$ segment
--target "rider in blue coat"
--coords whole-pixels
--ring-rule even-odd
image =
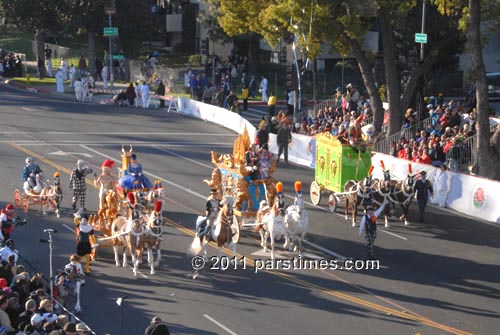
[[[137,161],[137,157],[134,153],[131,156],[131,161],[128,167],[127,171],[127,175],[119,180],[119,186],[127,190],[134,189],[136,184],[135,183],[137,180],[143,189],[152,189],[152,184],[148,178],[143,174],[142,165]]]
[[[22,174],[21,181],[25,183],[28,182],[27,186],[29,187],[28,190],[29,190],[33,189],[36,185],[36,174],[40,175],[43,171],[41,169],[38,165],[34,163],[34,158],[32,157],[27,157],[26,160],[26,164],[24,168],[23,169]]]

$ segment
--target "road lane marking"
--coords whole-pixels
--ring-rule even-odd
[[[213,166],[206,164],[204,164],[193,159],[186,157],[183,156],[173,151],[162,148],[155,146],[152,147],[154,148],[167,153],[174,156],[181,158],[182,158],[196,164],[206,167],[210,169],[213,169]]]
[[[369,301],[336,291],[325,288],[294,277],[286,273],[271,271],[267,272],[309,288],[340,299],[349,301],[354,304],[363,306],[366,308],[378,311],[383,313],[386,315],[391,315],[417,322],[458,335],[473,335],[470,333],[435,322],[427,318],[409,314],[405,311],[401,312]],[[69,175],[71,171],[48,159],[33,152],[28,149],[14,143],[9,143],[15,148],[30,155],[35,157],[51,166],[55,167]],[[187,228],[166,217],[165,216],[165,221],[178,230],[185,233],[187,236],[194,237],[196,233],[191,229]],[[232,251],[226,248],[223,248],[223,252],[232,257]],[[248,257],[247,261],[250,266],[255,266],[254,260]],[[217,245],[213,242],[209,243],[213,248],[217,248]],[[238,254],[237,257],[243,257],[243,254]],[[93,185],[88,180],[88,184]],[[196,196],[199,193],[194,192]],[[109,156],[99,153],[107,157]]]
[[[342,260],[346,260],[348,258],[344,256],[330,250],[319,245],[314,243],[307,240],[303,240],[303,244],[304,243],[323,252],[340,259]]]
[[[199,148],[203,147],[208,147],[208,148],[216,146],[221,147],[233,147],[233,145],[228,143],[203,143],[199,144],[195,143],[180,143],[158,142],[129,141],[128,143],[132,144],[137,146],[142,145],[144,146],[153,144],[157,146],[174,147],[194,147]],[[81,144],[82,141],[76,142],[78,143],[65,141],[60,142],[56,141],[47,142],[43,141],[19,140],[15,140],[16,143],[21,144],[27,146],[46,146],[49,144],[61,146],[73,146],[76,144]],[[118,145],[122,145],[124,141],[117,141],[115,142],[105,142],[86,143],[96,147],[108,146],[111,144]],[[13,139],[8,140],[4,140],[0,141],[0,143],[12,143]]]
[[[381,229],[378,229],[381,231],[385,233],[396,237],[402,239],[406,241],[407,240],[409,239],[407,238],[397,234],[393,233],[392,232]]]
[[[207,314],[203,314],[204,317],[216,325],[224,330],[228,333],[232,335],[238,335],[238,334],[234,332],[216,320]]]

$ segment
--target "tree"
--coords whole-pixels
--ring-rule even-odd
[[[498,13],[500,6],[500,1],[488,2],[477,0],[468,0],[468,10],[469,14],[468,21],[468,41],[472,55],[472,61],[471,68],[472,72],[475,77],[476,88],[477,129],[478,171],[479,175],[496,180],[500,180],[500,170],[497,165],[500,160],[500,128],[499,126],[491,137],[490,133],[488,91],[486,80],[484,63],[482,55],[481,32],[481,13]]]
[[[37,43],[37,54],[44,58],[44,48],[46,33],[52,33],[57,34],[65,29],[64,27],[68,20],[68,3],[64,0],[45,0],[41,1],[21,0],[4,0],[4,6],[6,17],[20,28],[28,31],[32,30],[35,34],[35,39]]]

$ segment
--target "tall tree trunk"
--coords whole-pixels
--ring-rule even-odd
[[[315,57],[312,62],[312,71],[313,89],[313,98],[314,104],[316,104],[318,100],[317,95],[318,95],[317,88],[317,60]]]
[[[259,35],[255,34],[251,34],[251,38],[249,40],[249,69],[250,73],[255,73],[259,71],[260,71],[260,44],[259,46],[260,39]]]
[[[44,46],[45,48],[45,31],[41,29],[36,31],[35,36],[36,46],[36,50],[35,59],[38,59],[38,56],[41,56],[43,60],[44,58],[45,60]]]
[[[476,87],[477,111],[477,134],[478,138],[477,142],[479,175],[493,179],[500,180],[500,170],[498,167],[498,163],[500,156],[498,148],[500,130],[498,128],[494,137],[490,137],[489,112],[488,91],[485,73],[485,68],[482,53],[480,23],[481,25],[480,6],[480,0],[469,0],[469,11],[470,15],[469,20],[468,40],[470,43],[472,54],[472,60],[471,69],[475,76]],[[495,146],[491,146],[493,141],[496,141]]]
[[[388,136],[400,131],[403,123],[403,111],[401,111],[400,102],[400,84],[396,62],[396,58],[394,50],[394,46],[390,16],[391,15],[390,10],[386,7],[381,7],[379,10],[380,26],[383,48],[383,53],[385,76],[386,80],[387,94],[389,105],[389,120],[387,136]]]
[[[88,60],[89,67],[88,65],[88,70],[96,79],[95,74],[95,60],[96,56],[95,41],[95,32],[93,28],[89,27],[90,30],[89,30],[87,34],[88,36]]]
[[[368,92],[370,99],[370,103],[374,113],[374,122],[373,124],[375,128],[377,133],[380,133],[382,128],[384,116],[383,104],[373,78],[370,61],[362,49],[358,41],[350,38],[344,35],[345,40],[348,44],[357,60],[358,64],[363,80]]]

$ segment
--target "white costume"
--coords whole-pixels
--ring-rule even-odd
[[[83,102],[84,92],[83,83],[79,80],[78,80],[74,83],[75,95],[77,100],[81,102],[82,100]]]
[[[67,78],[68,72],[68,65],[65,59],[63,57],[61,60],[61,67],[63,75],[64,80],[68,79]]]
[[[144,108],[148,108],[149,94],[149,87],[147,84],[143,83],[140,87],[141,96],[142,100],[142,107]]]
[[[47,59],[46,65],[47,69],[47,75],[48,77],[52,77],[53,76],[52,71],[52,64],[51,59]]]
[[[55,76],[56,82],[56,87],[57,87],[56,91],[60,93],[64,93],[64,75],[62,70],[60,69],[56,72]]]
[[[441,174],[438,175],[436,179],[437,183],[437,194],[439,207],[444,208],[446,205],[446,200],[448,192],[448,173],[445,171],[441,171]]]
[[[76,79],[76,70],[73,65],[72,65],[69,70],[70,82],[69,87],[73,87],[74,84]]]
[[[86,77],[82,77],[81,82],[82,80],[83,90],[83,97],[82,101],[83,101],[87,98],[88,94],[88,86],[89,88],[88,78]]]
[[[268,102],[267,90],[268,86],[268,82],[267,78],[263,77],[260,83],[259,90],[259,91],[262,95],[262,101],[264,102]]]
[[[136,96],[135,101],[135,107],[139,107],[139,106],[141,103],[141,86],[138,82],[135,87],[135,92]]]
[[[107,80],[108,82],[109,69],[108,65],[104,65],[102,71],[101,70],[101,75],[103,79],[103,83],[104,89],[107,89]]]
[[[76,271],[78,278],[74,280],[76,280],[76,286],[75,291],[77,298],[74,309],[76,313],[81,311],[80,299],[80,295],[81,285],[85,283],[83,268],[80,262],[71,262],[65,266],[65,270],[67,273],[71,273],[72,271]]]

